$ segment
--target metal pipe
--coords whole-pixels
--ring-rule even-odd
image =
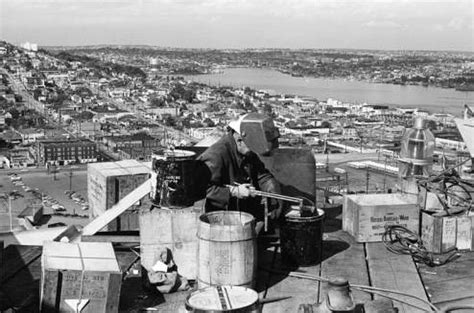
[[[279,194],[266,192],[256,190],[251,192],[255,193],[253,194],[264,197],[273,198],[281,200],[283,200],[291,202],[298,203],[301,205],[302,205],[303,201],[303,199],[299,198],[282,195]]]
[[[252,190],[251,193],[258,196],[266,197],[271,198],[288,201],[290,202],[299,203],[301,207],[303,203],[303,199],[294,197],[287,196],[275,193],[265,192],[258,190]],[[235,186],[229,185],[224,185],[227,187],[233,187]]]

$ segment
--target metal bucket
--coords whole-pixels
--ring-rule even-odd
[[[257,268],[257,251],[255,227],[255,220],[253,216],[247,213],[234,211],[214,211],[200,216],[200,222],[198,228],[198,287],[202,288],[215,285],[226,285],[243,286],[251,288],[255,285],[256,272]]]
[[[219,286],[221,285],[198,290],[192,293],[187,297],[185,305],[187,312],[199,313],[224,312],[255,313],[259,312],[258,307],[258,293],[251,289],[239,286]]]
[[[154,197],[154,204],[165,207],[186,207],[194,204],[194,188],[193,179],[195,152],[184,150],[166,150],[155,152],[152,156],[152,164],[153,176],[156,176],[156,189]]]
[[[281,253],[283,263],[289,266],[308,266],[320,263],[322,254],[322,245],[323,229],[324,211],[319,209],[311,216],[301,215],[299,210],[293,210],[286,215],[280,229]],[[305,206],[303,212],[307,212],[314,208]]]

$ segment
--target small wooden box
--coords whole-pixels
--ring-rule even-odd
[[[382,236],[385,231],[385,225],[400,225],[406,227],[411,231],[418,232],[419,220],[418,200],[416,195],[404,194],[364,194],[360,195],[348,195],[344,197],[343,214],[343,230],[354,236],[357,242],[373,242],[382,241]]]
[[[77,307],[71,308],[70,303],[80,300],[86,303],[80,312],[87,313],[118,312],[122,275],[111,243],[82,242],[77,244],[58,242],[45,242],[43,249],[42,260],[41,293],[40,300],[41,312],[75,312]]]
[[[195,279],[197,275],[197,255],[198,239],[196,235],[199,223],[199,217],[203,212],[202,207],[196,206],[180,209],[154,208],[146,210],[142,210],[139,217],[140,231],[140,249],[141,263],[144,268],[148,270],[159,260],[160,252],[167,248],[171,251],[174,261],[178,268],[178,273],[189,279]]]
[[[474,250],[474,216],[463,215],[461,216],[437,216],[426,212],[422,212],[421,219],[421,238],[427,250],[436,253],[443,253],[456,248],[460,250]]]

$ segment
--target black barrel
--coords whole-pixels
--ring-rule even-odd
[[[298,213],[293,215],[294,211],[293,211],[286,215],[280,229],[281,251],[283,263],[289,266],[307,266],[316,264],[321,261],[322,247],[323,229],[324,211],[317,209],[313,209],[314,213],[310,216],[302,216]],[[308,212],[310,210],[304,210],[304,212]]]
[[[195,152],[184,150],[165,150],[155,152],[152,156],[152,169],[156,176],[156,187],[154,203],[157,205],[171,208],[180,207],[187,207],[192,205],[195,201],[193,192],[194,188],[194,184]]]

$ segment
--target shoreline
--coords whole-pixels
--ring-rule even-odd
[[[319,101],[327,101],[327,99],[333,99],[345,103],[389,106],[389,108],[416,109],[433,114],[448,114],[454,117],[462,117],[464,104],[470,105],[474,105],[473,101],[468,99],[469,91],[458,91],[453,88],[444,88],[433,86],[409,85],[403,85],[346,78],[329,77],[325,78],[308,76],[300,77],[295,77],[288,73],[283,72],[277,68],[267,67],[230,66],[220,68],[222,72],[218,73],[191,75],[173,75],[182,77],[186,80],[190,80],[210,87],[227,86],[234,88],[241,88],[248,87],[255,90],[264,90],[274,95],[285,95],[296,96],[303,99],[313,99]],[[299,92],[285,92],[268,86],[262,87],[257,87],[255,82],[245,83],[239,83],[239,81],[218,83],[214,82],[210,79],[206,80],[204,77],[213,76],[215,81],[220,75],[224,75],[226,70],[235,70],[265,71],[278,73],[287,78],[305,81],[312,79],[322,82],[326,82],[333,83],[339,81],[343,81],[350,84],[357,84],[369,86],[390,86],[387,88],[405,88],[418,88],[423,92],[432,91],[439,92],[445,90],[458,93],[459,97],[455,98],[455,103],[447,104],[442,106],[434,104],[434,105],[429,104],[430,98],[427,103],[417,104],[387,102],[390,98],[389,96],[379,101],[373,101],[373,99],[359,100],[356,96],[333,95],[327,96],[315,95]],[[452,108],[458,107],[458,102],[462,102],[459,106],[459,110],[456,114]],[[438,97],[440,101],[450,97],[443,95]],[[466,100],[459,99],[465,94]],[[373,90],[368,90],[367,94],[373,93]],[[288,88],[294,88],[294,85],[288,85]],[[320,87],[327,90],[327,86]],[[349,96],[353,98],[348,100]]]

